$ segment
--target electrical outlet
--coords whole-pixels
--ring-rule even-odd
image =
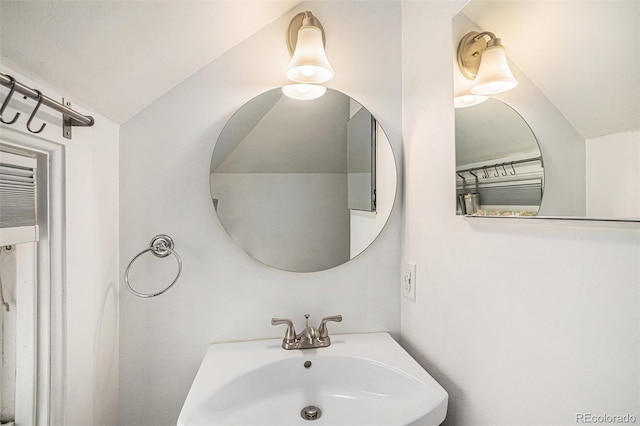
[[[401,291],[403,296],[414,302],[415,302],[416,298],[416,264],[408,262],[402,262],[401,275]]]

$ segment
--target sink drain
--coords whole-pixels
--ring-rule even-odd
[[[302,409],[300,415],[301,413],[302,418],[309,421],[316,420],[320,418],[322,413],[320,409],[321,408],[319,408],[315,406],[307,406]]]

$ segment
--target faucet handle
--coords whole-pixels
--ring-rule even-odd
[[[291,341],[295,340],[296,336],[295,328],[294,327],[293,323],[290,319],[282,318],[272,318],[270,323],[274,326],[283,324],[287,325],[287,329],[286,331],[285,338],[283,338],[287,341]]]
[[[319,335],[318,339],[325,339],[329,337],[328,334],[328,330],[326,324],[326,323],[330,321],[337,322],[342,322],[342,316],[340,315],[336,315],[334,316],[330,316],[322,318],[320,325],[318,329]]]

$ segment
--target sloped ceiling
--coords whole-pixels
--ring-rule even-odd
[[[76,104],[92,109],[119,123],[124,122],[190,75],[298,4],[297,0],[245,1],[2,1],[0,5],[0,63],[34,80],[51,83]],[[557,107],[584,138],[640,128],[640,4],[639,0],[591,1],[491,1],[471,0],[462,11],[481,28],[494,32],[503,40],[510,58]]]
[[[462,11],[471,21],[484,30],[494,32],[503,42],[509,57],[550,100],[585,139],[640,128],[640,0],[574,1],[493,1],[471,0]]]
[[[253,99],[238,112],[233,117],[224,129],[217,143],[212,160],[213,171],[217,173],[324,173],[347,174],[347,122],[349,118],[350,98],[339,92],[329,89],[325,95],[313,101],[300,101],[285,97],[278,88]],[[254,114],[255,106],[263,110],[261,114]]]
[[[1,1],[0,2],[0,63],[36,81],[47,81],[75,103],[93,110],[118,123],[124,122],[193,73],[286,12],[297,4],[297,0],[251,1]]]

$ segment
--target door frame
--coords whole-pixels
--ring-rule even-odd
[[[31,350],[33,363],[33,402],[21,405],[25,409],[20,413],[16,412],[16,424],[21,424],[18,414],[23,419],[29,420],[28,424],[43,426],[65,424],[66,390],[66,327],[65,284],[66,280],[65,261],[65,146],[47,139],[5,127],[0,127],[0,143],[7,147],[36,154],[38,161],[38,241],[35,245],[36,268],[34,292],[35,300],[35,320],[32,325],[34,340]]]

